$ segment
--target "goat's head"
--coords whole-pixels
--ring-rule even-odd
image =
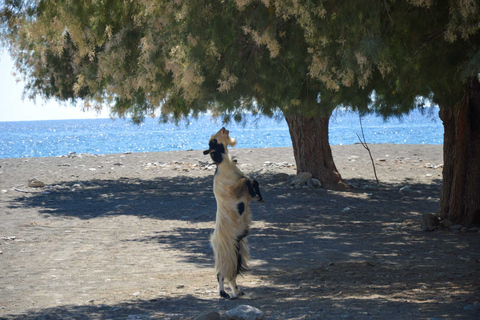
[[[229,131],[223,128],[218,131],[215,135],[212,135],[209,141],[209,149],[204,151],[204,155],[210,154],[213,161],[217,164],[222,163],[224,155],[228,153],[227,146],[232,146],[233,148],[236,144],[236,139],[229,137]]]

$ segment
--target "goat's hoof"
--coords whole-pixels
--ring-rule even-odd
[[[228,295],[225,291],[221,290],[223,291],[220,291],[220,296],[223,298],[227,299],[231,299],[229,293]]]
[[[265,204],[265,200],[262,198],[258,200],[258,202],[263,204],[264,202]]]
[[[245,296],[245,293],[243,292],[239,292],[239,294],[231,297],[230,300],[234,300],[242,296]]]

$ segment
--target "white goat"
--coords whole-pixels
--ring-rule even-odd
[[[265,203],[260,193],[258,181],[247,178],[238,168],[228,153],[227,146],[235,146],[236,140],[229,137],[229,131],[223,128],[209,139],[209,149],[204,151],[204,155],[209,154],[217,166],[214,178],[214,194],[217,202],[216,225],[210,240],[213,248],[215,259],[215,268],[217,273],[218,287],[220,296],[227,299],[234,299],[244,294],[236,286],[236,277],[248,270],[247,263],[250,259],[247,237],[250,231],[251,215],[249,204],[251,200],[257,200],[261,203]],[[233,293],[232,297],[224,291],[224,280],[229,283]]]

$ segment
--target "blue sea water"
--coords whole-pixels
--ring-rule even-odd
[[[71,152],[100,154],[183,150],[201,150],[206,148],[209,137],[223,126],[220,121],[216,121],[208,115],[203,115],[197,120],[190,120],[189,123],[181,122],[179,126],[169,123],[159,123],[157,119],[147,119],[142,125],[135,125],[128,120],[118,119],[60,120],[42,121],[0,122],[0,158],[45,157],[65,155]],[[438,115],[438,108],[434,108],[427,115],[415,110],[401,120],[394,118],[385,121],[380,117],[369,115],[361,118],[365,137],[368,143],[425,144],[443,144],[443,127]],[[284,119],[278,120],[262,117],[244,125],[232,123],[226,126],[237,140],[237,148],[287,147],[292,145],[287,125]],[[361,129],[358,114],[351,112],[339,111],[334,113],[330,121],[329,129],[330,145],[353,144],[359,142],[357,135],[361,136]]]

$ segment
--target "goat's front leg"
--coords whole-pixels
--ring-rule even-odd
[[[247,178],[241,178],[236,184],[234,187],[233,192],[234,197],[238,199],[242,198],[247,192],[253,200],[257,200],[262,203],[264,203],[265,202],[262,197],[260,193],[259,186],[258,182],[255,180],[251,180]]]
[[[265,203],[260,192],[259,185],[258,181],[254,180],[253,179],[252,186],[252,187],[254,191],[258,197],[259,198],[254,200],[258,200],[261,203]]]

